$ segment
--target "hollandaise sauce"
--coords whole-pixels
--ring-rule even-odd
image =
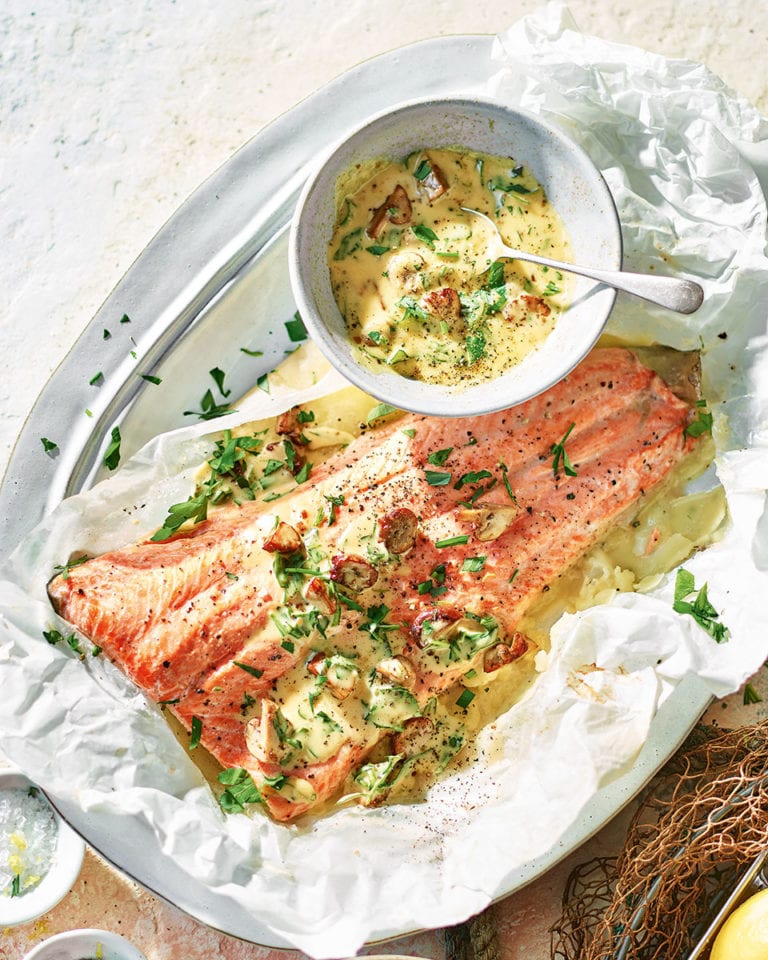
[[[332,288],[360,362],[374,371],[389,368],[412,379],[460,387],[495,378],[519,363],[549,335],[568,302],[568,277],[557,270],[512,260],[494,260],[488,256],[492,239],[489,228],[461,207],[471,207],[495,219],[504,240],[512,246],[566,261],[571,258],[569,241],[563,223],[529,169],[511,159],[461,150],[429,149],[410,156],[402,163],[378,163],[349,171],[337,186],[338,220],[328,252]]]

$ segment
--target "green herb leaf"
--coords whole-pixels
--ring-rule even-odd
[[[434,230],[423,224],[418,224],[411,227],[412,232],[417,238],[426,244],[432,249],[434,249],[434,245],[439,239]]]
[[[469,535],[458,535],[435,542],[435,547],[439,549],[460,545],[463,545],[467,543],[469,539]]]
[[[334,261],[339,261],[345,259],[353,253],[360,249],[362,240],[362,226],[343,236],[333,256]]]
[[[577,476],[577,472],[570,462],[568,455],[565,449],[565,444],[576,424],[573,421],[560,442],[551,446],[550,451],[553,455],[553,462],[552,467],[554,476],[557,476],[561,460],[564,471],[567,476]]]
[[[264,374],[258,378],[256,382],[257,388],[270,395],[270,385],[268,377],[268,374]]]
[[[453,447],[449,447],[430,453],[427,458],[429,463],[435,465],[440,466],[444,465],[454,448]]]
[[[390,247],[385,245],[373,244],[374,245],[366,246],[365,250],[375,256],[380,256],[390,251]]]
[[[301,342],[307,339],[308,335],[305,325],[298,311],[296,311],[292,319],[285,323],[285,327],[291,342]]]
[[[366,422],[369,424],[378,419],[398,411],[396,410],[398,409],[386,403],[379,403],[369,411],[366,417]]]
[[[124,324],[126,324],[131,322],[131,321],[128,315],[124,313],[120,319],[119,323]]]
[[[493,288],[501,287],[505,285],[504,266],[503,262],[497,260],[492,263],[488,272],[488,287]]]
[[[55,452],[59,449],[58,444],[45,437],[40,437],[41,441],[44,451],[47,453]]]
[[[466,342],[467,353],[472,364],[484,357],[487,344],[487,340],[484,332],[481,328],[467,333]]]
[[[104,455],[103,461],[105,465],[110,471],[114,470],[118,466],[120,459],[120,453],[121,437],[119,427],[115,426],[111,432],[111,440]]]
[[[432,169],[430,164],[426,159],[422,159],[413,172],[413,176],[419,181],[423,181],[430,174]]]
[[[104,381],[104,377],[103,372],[99,371],[91,377],[89,381],[89,385],[93,386],[101,383]]]
[[[12,879],[10,893],[10,897],[18,897],[20,894],[20,874],[15,874]]]
[[[413,428],[404,428],[401,432],[412,440],[415,436],[417,431]]]
[[[467,709],[476,696],[470,689],[464,689],[456,701],[456,705],[463,709]]]
[[[422,308],[414,296],[403,296],[396,301],[396,305],[404,310],[402,321],[409,319],[414,319],[425,320],[429,319],[429,315],[427,311]]]
[[[203,727],[203,721],[198,717],[193,715],[191,722],[191,732],[189,744],[189,750],[191,751],[197,748],[199,745]]]
[[[447,486],[450,482],[452,478],[452,472],[445,472],[426,470],[425,475],[426,482],[431,486]]]
[[[199,411],[189,410],[184,411],[184,415],[192,415],[196,416],[201,420],[206,421],[220,417],[233,412],[229,404],[217,404],[212,392],[209,388],[204,394],[201,401],[201,408]]]
[[[747,683],[744,688],[743,695],[743,705],[749,705],[762,702],[762,698],[751,683]]]
[[[192,496],[185,502],[171,505],[167,516],[162,527],[151,537],[151,541],[160,542],[169,539],[186,521],[191,520],[198,523],[206,519],[209,500],[205,491],[196,496]]]
[[[459,490],[465,485],[473,485],[478,483],[482,480],[492,478],[492,473],[486,470],[481,470],[479,471],[469,472],[461,476],[458,481],[454,484],[454,489]]]
[[[217,386],[222,396],[226,398],[231,394],[231,390],[227,390],[224,385],[225,377],[225,373],[220,368],[216,367],[209,371],[210,374]]]
[[[56,565],[54,568],[54,573],[61,574],[63,580],[67,580],[69,572],[71,569],[85,562],[89,559],[88,555],[83,555],[62,565]]]
[[[700,409],[697,413],[697,419],[688,424],[684,431],[684,435],[694,438],[697,438],[705,433],[712,433],[713,419],[712,414]]]
[[[254,357],[261,357],[264,355],[263,351],[241,347],[240,351],[249,356]]]
[[[689,598],[696,592],[694,577],[690,572],[680,568],[677,573],[675,583],[673,608],[676,612],[692,616],[697,623],[710,634],[718,644],[728,639],[729,630],[719,619],[719,614],[708,599],[706,582],[695,595],[692,602]]]
[[[233,661],[233,664],[259,680],[263,675],[264,671],[253,667],[249,665],[239,661]]]
[[[480,572],[486,564],[486,556],[467,557],[463,562],[461,568],[461,572]]]
[[[301,468],[295,476],[295,480],[297,484],[303,484],[309,479],[312,469],[312,463],[309,461],[305,461]]]
[[[227,787],[219,800],[220,805],[223,811],[228,813],[243,812],[246,804],[263,802],[263,798],[261,793],[246,770],[237,766],[223,771],[218,775],[218,780]]]
[[[138,374],[142,379],[154,385],[160,385],[162,382],[162,378],[153,375],[147,374]]]
[[[102,336],[104,340],[110,339],[112,335],[108,329],[104,328]]]

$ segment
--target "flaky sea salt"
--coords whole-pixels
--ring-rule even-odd
[[[0,790],[0,896],[21,896],[36,886],[50,869],[55,853],[58,828],[51,809],[36,788]]]

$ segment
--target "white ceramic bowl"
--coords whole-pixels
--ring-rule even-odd
[[[57,841],[52,865],[47,873],[35,887],[22,895],[14,898],[3,896],[0,900],[0,927],[20,924],[37,918],[58,904],[70,890],[78,877],[83,861],[85,850],[84,840],[65,823],[56,810],[51,808],[58,830]],[[13,769],[0,769],[0,790],[22,789],[27,790],[34,785],[26,776]],[[41,797],[46,797],[41,790]]]
[[[390,370],[372,372],[355,361],[343,318],[333,296],[326,254],[336,221],[335,186],[338,177],[353,166],[383,157],[399,161],[420,148],[462,147],[494,155],[510,156],[527,167],[540,183],[567,227],[575,263],[620,270],[622,257],[620,226],[613,199],[602,177],[584,151],[555,126],[537,116],[491,100],[474,98],[415,100],[378,115],[333,147],[310,177],[299,200],[293,220],[289,249],[289,267],[295,300],[309,332],[323,353],[349,380],[377,398],[402,409],[442,416],[466,416],[496,411],[526,400],[560,380],[587,354],[601,334],[615,300],[615,290],[574,277],[572,303],[542,346],[528,355],[524,361],[496,379],[462,389],[410,380]]]
[[[96,960],[97,956],[101,960],[146,960],[145,956],[127,940],[119,935],[108,931],[96,929],[79,929],[54,935],[36,946],[24,956],[24,960]]]

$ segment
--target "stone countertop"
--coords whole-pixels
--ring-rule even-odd
[[[0,472],[41,388],[115,284],[159,228],[201,181],[268,122],[354,63],[407,43],[437,35],[498,32],[542,5],[534,0],[510,0],[481,4],[471,0],[372,3],[368,0],[227,0],[221,4],[199,0],[115,0],[111,3],[6,0],[0,18],[0,135],[2,139],[0,334],[4,357],[0,394]],[[570,9],[582,31],[667,55],[701,61],[768,114],[768,0],[744,6],[715,0],[612,0],[571,0]],[[152,960],[246,960],[290,956],[236,941],[206,929],[134,885],[90,851],[74,891],[54,910],[36,922],[3,930],[0,916],[0,957],[17,960],[35,943],[57,931],[95,925],[127,935]],[[589,844],[529,887],[493,908],[500,933],[502,960],[542,960],[549,955],[548,925],[556,917],[565,878],[570,867],[602,850],[614,850],[624,828],[621,816]],[[381,947],[382,951],[442,958],[442,935],[426,933]],[[761,719],[762,704],[744,707],[739,694],[712,707],[709,718]]]

